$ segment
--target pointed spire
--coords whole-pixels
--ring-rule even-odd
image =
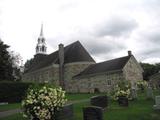
[[[40,36],[38,38],[38,42],[36,48],[36,54],[46,54],[47,48],[45,43],[45,39],[43,35],[43,24],[42,22],[41,27]]]
[[[40,36],[43,36],[43,22],[41,25],[41,29]]]

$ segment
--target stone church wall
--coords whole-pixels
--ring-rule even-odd
[[[125,78],[123,78],[123,73],[121,72],[114,72],[112,73],[107,73],[97,74],[90,76],[85,76],[87,77],[72,80],[72,92],[88,93],[101,92],[108,92],[112,90],[113,88],[117,83],[119,81]]]
[[[93,62],[74,62],[76,63],[71,63],[65,64],[64,69],[64,75],[65,87],[67,92],[72,92],[76,91],[76,87],[74,85],[74,80],[73,82],[72,77],[78,74],[84,70],[86,68],[92,64],[96,64]]]
[[[59,69],[58,65],[54,64],[56,65],[54,65],[40,69],[39,70],[28,73],[25,73],[23,76],[22,81],[27,82],[41,82],[39,83],[43,82],[41,83],[46,82],[52,83],[58,85],[59,85],[59,80],[58,82],[59,78]]]
[[[132,83],[130,84],[135,85],[136,82],[140,80],[143,80],[143,74],[142,76],[143,71],[141,67],[138,62],[137,62],[133,56],[132,55],[130,60],[129,58],[129,60],[125,66],[124,65],[123,72],[126,80],[132,81],[130,82]]]

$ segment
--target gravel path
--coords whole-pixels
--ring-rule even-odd
[[[11,110],[0,112],[0,118],[9,116],[10,115],[15,114],[21,112],[21,109],[14,109],[12,110]]]

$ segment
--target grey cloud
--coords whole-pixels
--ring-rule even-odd
[[[100,27],[96,26],[97,28],[95,32],[98,36],[108,36],[117,37],[122,36],[131,32],[138,26],[138,23],[133,19],[129,19],[117,17],[114,17],[112,18],[99,26]]]
[[[123,45],[113,41],[114,42],[108,41],[108,43],[106,39],[106,42],[102,42],[102,40],[93,40],[91,41],[87,41],[85,44],[86,47],[89,52],[90,53],[94,56],[96,56],[100,58],[108,60],[106,59],[114,57],[112,56],[114,55],[121,50],[125,49],[126,47],[123,43]]]
[[[154,47],[155,46],[151,47],[144,47],[144,49],[138,53],[140,58],[143,60],[147,58],[159,58],[160,56],[160,48]]]
[[[160,58],[160,46],[159,48],[160,40],[160,34],[158,32],[160,31],[156,28],[152,29],[149,29],[138,34],[139,38],[137,41],[137,43],[138,41],[140,45],[141,43],[141,48],[138,53],[137,53],[139,57],[142,61],[149,58]]]
[[[149,33],[146,33],[146,36],[145,36],[147,40],[153,43],[154,44],[160,43],[160,35],[159,30],[155,31],[155,30]]]

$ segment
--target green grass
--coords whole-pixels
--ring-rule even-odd
[[[82,93],[75,94],[69,93],[71,94],[67,94],[66,96],[69,102],[70,101],[81,100],[86,99],[90,99],[90,97],[98,95],[105,95],[105,93],[96,94]]]
[[[104,120],[160,120],[160,111],[154,111],[152,108],[152,107],[154,104],[154,100],[146,100],[145,93],[139,92],[138,95],[138,99],[134,101],[129,101],[129,107],[120,107],[116,101],[110,101],[109,105],[108,107],[104,113]],[[83,116],[82,109],[83,107],[91,105],[88,103],[90,102],[80,102],[82,103],[78,103],[74,104],[74,108],[75,120],[83,120]],[[68,100],[72,100],[70,101],[76,100],[89,99],[90,97],[96,95],[94,94],[67,94],[67,96]],[[0,120],[27,120],[22,117],[22,114],[18,113],[19,114],[12,115]],[[160,93],[156,91],[155,94],[156,95],[160,95]]]
[[[152,100],[148,100],[140,99],[136,101],[129,101],[129,107],[120,107],[116,101],[111,101],[111,103],[104,113],[104,120],[160,120],[160,111],[158,112],[152,110],[152,105],[153,107],[154,101]],[[83,103],[79,103],[74,105],[74,110],[76,118],[76,120],[83,120],[82,108],[89,105],[88,101]]]
[[[21,107],[20,103],[12,103],[14,104],[10,104],[0,105],[0,112],[9,110],[19,108]]]

